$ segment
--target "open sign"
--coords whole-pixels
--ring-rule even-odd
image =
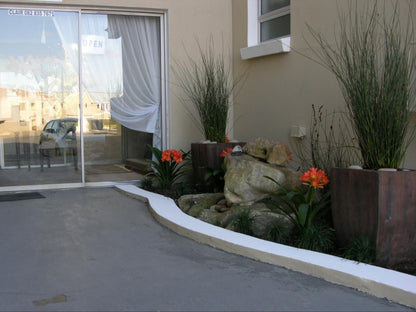
[[[104,54],[105,52],[105,38],[104,36],[90,35],[83,35],[82,38],[82,51],[83,53],[92,54]]]

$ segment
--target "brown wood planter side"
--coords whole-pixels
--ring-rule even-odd
[[[333,220],[338,242],[341,246],[345,246],[349,240],[364,235],[368,235],[377,251],[376,262],[381,265],[391,266],[403,262],[416,260],[416,171],[398,171],[394,172],[386,171],[362,170],[336,168],[331,170],[331,196]]]

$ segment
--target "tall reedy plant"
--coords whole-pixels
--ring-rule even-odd
[[[188,63],[179,63],[174,71],[185,94],[185,100],[190,101],[196,110],[197,116],[197,121],[201,127],[206,140],[218,142],[225,142],[232,93],[235,85],[233,81],[231,67],[226,61],[225,57],[222,53],[215,50],[212,38],[209,42],[208,47],[204,50],[198,42],[199,56],[198,60],[188,56]]]
[[[319,49],[311,48],[319,58],[320,62],[334,74],[340,86],[344,96],[361,152],[364,168],[377,169],[385,167],[390,168],[398,168],[403,160],[408,146],[414,135],[414,126],[410,127],[410,113],[409,105],[414,105],[415,85],[415,57],[411,49],[414,38],[413,22],[410,12],[408,16],[408,23],[404,26],[400,23],[398,3],[392,4],[392,17],[387,17],[386,3],[381,14],[376,1],[372,6],[365,5],[363,13],[360,13],[358,0],[353,5],[350,1],[349,15],[340,15],[339,35],[334,46],[321,34],[309,27],[310,32],[318,45]]]

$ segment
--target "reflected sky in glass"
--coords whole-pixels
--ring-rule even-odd
[[[9,9],[0,9],[0,57],[8,56],[21,57],[26,57],[30,55],[34,57],[43,56],[41,57],[49,56],[64,59],[64,51],[52,17],[36,16],[9,15]],[[53,12],[56,14],[67,14],[69,13]]]

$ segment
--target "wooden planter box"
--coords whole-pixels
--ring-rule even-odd
[[[349,240],[366,234],[373,243],[377,251],[376,264],[387,266],[391,266],[416,259],[416,171],[381,171],[346,169],[336,168],[331,170],[331,196],[333,220],[338,242],[341,246],[345,246]]]
[[[230,142],[228,143],[192,143],[191,146],[192,163],[195,182],[201,185],[205,185],[205,175],[211,170],[216,170],[220,169],[224,159],[220,155],[223,150],[227,148],[233,148],[237,145],[244,146],[245,142]]]

